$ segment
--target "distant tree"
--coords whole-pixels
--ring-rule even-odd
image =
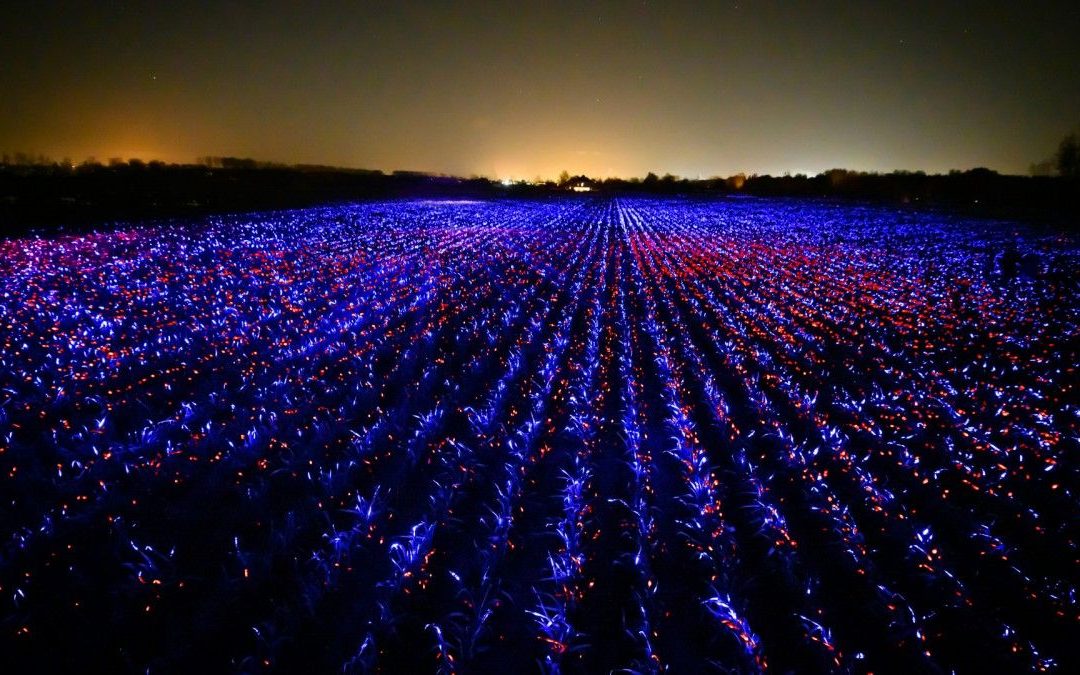
[[[564,170],[559,174],[557,182],[559,186],[565,186],[570,180],[570,175],[567,170]]]
[[[223,169],[233,169],[252,170],[258,168],[256,160],[249,158],[225,157],[219,157],[220,165]]]
[[[1049,159],[1041,162],[1030,164],[1029,171],[1032,176],[1042,177],[1052,176],[1056,169],[1054,159]]]
[[[654,185],[659,182],[659,178],[654,172],[649,172],[644,179],[643,183],[647,185]]]
[[[836,168],[827,171],[822,174],[827,177],[829,182],[832,187],[837,187],[848,181],[851,175],[847,170]]]
[[[1080,140],[1074,132],[1062,140],[1055,158],[1056,167],[1059,175],[1069,177],[1080,177]]]

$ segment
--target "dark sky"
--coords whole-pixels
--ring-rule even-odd
[[[1053,152],[1061,138],[1080,124],[1080,2],[749,2],[430,2],[60,2],[7,0],[0,5],[0,149],[82,159],[120,156],[189,161],[200,155],[233,155],[280,161],[524,178],[555,176],[561,169],[601,176],[670,172],[691,177],[748,172],[813,172],[837,166],[867,170],[918,169],[934,171],[981,166],[1018,174]]]

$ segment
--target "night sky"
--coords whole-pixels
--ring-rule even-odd
[[[1006,173],[1026,173],[1030,164],[1050,157],[1061,138],[1080,124],[1080,2],[1056,2],[591,3],[225,2],[219,4],[8,1],[0,5],[0,148],[74,159],[124,157],[189,162],[202,155],[248,156],[266,160],[519,178],[553,177],[562,169],[602,176],[669,172],[690,177],[749,173],[816,172],[833,167],[867,170],[919,169],[935,172],[984,166]]]

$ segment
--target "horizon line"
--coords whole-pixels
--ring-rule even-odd
[[[461,180],[482,180],[516,184],[559,183],[563,172],[571,178],[584,178],[594,181],[616,180],[627,181],[645,181],[651,174],[658,179],[672,179],[680,181],[700,182],[731,179],[736,177],[811,178],[839,171],[851,174],[874,175],[921,174],[927,176],[945,176],[985,170],[1000,176],[1031,177],[1053,177],[1053,174],[1042,174],[1035,171],[1042,163],[1033,163],[1028,173],[1003,173],[986,165],[935,171],[899,168],[887,169],[857,169],[835,166],[812,173],[805,170],[788,170],[778,173],[741,170],[726,175],[719,173],[706,176],[699,173],[696,177],[671,172],[649,171],[643,176],[607,175],[600,177],[564,169],[555,177],[538,174],[532,178],[471,173],[467,175],[427,169],[385,169],[314,162],[286,162],[231,155],[209,155],[197,156],[191,161],[174,161],[158,158],[114,156],[102,159],[93,154],[76,163],[68,157],[59,159],[45,154],[0,150],[2,166],[47,167],[63,167],[71,169],[88,166],[105,167],[136,164],[162,164],[173,167],[201,167],[215,169],[321,169],[348,172],[380,173],[385,175],[402,174],[422,175],[435,178],[449,178]],[[223,160],[253,165],[228,167],[216,166],[209,162],[219,162]]]

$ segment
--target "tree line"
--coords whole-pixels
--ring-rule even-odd
[[[932,175],[921,171],[863,172],[836,168],[812,176],[801,174],[776,176],[739,173],[731,176],[693,179],[649,172],[644,178],[594,178],[562,172],[557,180],[505,183],[482,177],[463,178],[408,171],[391,172],[316,165],[290,165],[237,157],[202,157],[188,165],[112,157],[103,164],[92,157],[76,165],[67,158],[57,161],[38,153],[3,153],[0,159],[0,236],[18,234],[36,226],[91,226],[106,221],[298,207],[334,202],[415,196],[472,197],[528,196],[550,197],[584,188],[599,192],[715,197],[739,196],[855,199],[906,206],[946,207],[980,215],[1050,221],[1076,228],[1080,217],[1080,145],[1077,133],[1065,137],[1051,160],[1032,166],[1031,176],[1002,175],[985,167]]]

